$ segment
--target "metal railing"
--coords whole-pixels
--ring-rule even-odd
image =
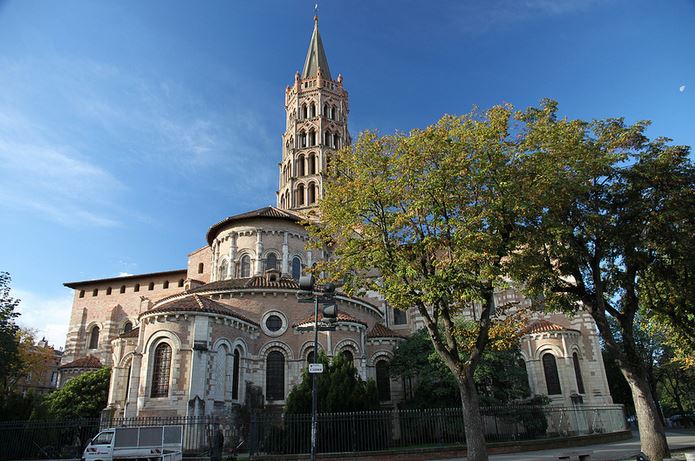
[[[274,412],[253,413],[245,422],[236,414],[224,418],[208,416],[196,417],[152,417],[0,422],[0,460],[64,458],[79,458],[87,442],[102,429],[107,427],[130,426],[182,425],[184,429],[184,453],[188,455],[207,456],[212,435],[218,426],[222,429],[225,440],[225,451],[230,452],[238,447],[251,455],[286,454],[305,454],[310,452],[311,414],[284,415]],[[416,410],[391,410],[343,413],[324,413],[318,415],[317,449],[319,453],[378,451],[432,446],[465,445],[465,434],[461,408]],[[570,407],[539,407],[521,406],[487,407],[481,409],[486,440],[490,442],[525,440],[617,432],[627,429],[623,406],[619,405],[593,406],[578,405]]]

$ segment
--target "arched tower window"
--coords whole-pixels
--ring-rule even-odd
[[[335,149],[339,149],[340,147],[340,138],[339,134],[335,133],[333,136],[333,146]]]
[[[240,277],[243,278],[250,277],[251,270],[251,266],[250,257],[251,256],[245,255],[241,257],[240,266]]]
[[[292,261],[292,269],[291,267],[292,278],[295,280],[299,280],[299,279],[301,275],[301,261],[299,257],[294,257]]]
[[[310,108],[310,115],[312,118],[316,116],[316,104],[313,102],[312,101]]]
[[[316,144],[316,131],[312,128],[309,132],[309,145],[311,146],[315,146]]]
[[[302,107],[302,116],[304,119],[308,118],[308,109],[306,104],[303,104]]]
[[[91,349],[98,349],[99,342],[99,338],[100,330],[98,326],[94,326],[90,331],[89,344],[88,348]]]
[[[342,354],[348,362],[353,363],[354,361],[354,356],[352,352],[348,349],[343,349]]]
[[[273,253],[269,253],[266,258],[266,270],[272,270],[270,269],[276,270],[277,268],[277,256]]]
[[[331,145],[332,136],[331,134],[327,129],[324,133],[324,145],[328,147],[331,147],[332,143]]]
[[[548,395],[556,395],[561,394],[561,389],[557,365],[555,356],[550,353],[545,353],[542,357],[543,368],[547,387]]]
[[[128,321],[124,324],[123,331],[123,333],[129,333],[131,332],[133,327],[132,322]]]
[[[316,174],[316,155],[312,153],[312,154],[309,155],[308,160],[308,175],[312,175]]]
[[[300,133],[301,147],[307,147],[307,135],[305,131],[303,131]]]
[[[573,354],[573,362],[574,370],[578,388],[577,390],[579,394],[584,394],[585,392],[578,355],[575,351]]]
[[[337,112],[336,107],[334,104],[331,108],[331,120],[336,120],[336,114]]]
[[[266,361],[266,398],[270,401],[284,399],[284,393],[285,383],[284,385],[285,360],[284,355],[278,351],[271,351],[268,355]]]
[[[240,371],[240,361],[241,355],[239,349],[235,349],[234,353],[234,357],[232,383],[232,399],[239,400],[239,393]]]
[[[323,109],[323,115],[324,117],[328,117],[329,115],[329,108],[328,104],[324,104]]]
[[[223,260],[219,267],[218,280],[223,280],[227,278],[228,270],[228,264],[226,260]]]
[[[170,346],[166,343],[160,343],[156,348],[154,352],[154,359],[152,371],[152,377],[151,398],[168,397],[172,351]]]
[[[316,201],[316,194],[317,188],[315,183],[310,183],[308,187],[308,204],[314,204]]]
[[[298,177],[299,176],[304,176],[305,174],[305,157],[301,154],[297,159],[296,168]]]
[[[391,399],[390,381],[389,374],[388,362],[385,360],[380,360],[375,364],[376,372],[376,381],[379,398],[380,401],[390,401]]]
[[[304,206],[305,204],[305,188],[303,184],[300,184],[297,188],[297,205],[300,206]]]

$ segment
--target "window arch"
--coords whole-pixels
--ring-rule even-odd
[[[133,328],[133,326],[132,322],[128,321],[125,322],[123,329],[123,333],[127,333],[126,334],[131,332]]]
[[[266,358],[266,399],[270,401],[275,400],[284,400],[284,387],[285,389],[284,379],[285,357],[280,351],[271,351]]]
[[[223,260],[219,267],[218,280],[223,280],[227,278],[228,270],[228,264],[226,260]]]
[[[241,354],[238,348],[234,350],[234,358],[232,374],[232,399],[239,400],[239,393],[240,371],[240,364]]]
[[[302,107],[302,116],[304,119],[308,118],[308,109],[306,104],[303,104]]]
[[[578,389],[577,390],[579,394],[584,394],[585,392],[583,380],[580,367],[579,358],[577,352],[574,352],[572,357],[573,359],[573,363],[576,380]]]
[[[561,389],[558,370],[556,360],[554,355],[550,353],[545,353],[542,357],[543,368],[547,387],[548,395],[556,395],[561,394]]]
[[[316,131],[312,128],[309,132],[309,146],[315,146],[317,142],[316,137]]]
[[[300,137],[301,143],[300,147],[307,147],[307,135],[305,131],[303,131],[300,133]]]
[[[310,115],[312,118],[316,116],[316,105],[313,101],[310,106]]]
[[[275,253],[269,253],[266,258],[266,270],[276,270],[277,268],[278,262],[277,257]]]
[[[301,183],[297,188],[297,205],[300,206],[304,206],[305,204],[305,186]]]
[[[152,383],[150,396],[153,398],[163,397],[167,397],[169,392],[169,383],[171,364],[172,353],[171,346],[163,341],[155,348],[153,365],[152,370]]]
[[[312,175],[316,174],[316,155],[312,153],[308,157],[308,175]]]
[[[375,366],[376,370],[376,379],[377,389],[380,401],[390,401],[391,399],[390,381],[389,374],[388,362],[382,359],[376,362]]]
[[[251,264],[250,257],[249,255],[245,255],[241,257],[240,266],[240,277],[243,278],[250,277],[251,273]]]
[[[293,279],[298,280],[301,276],[301,259],[298,257],[294,257],[292,261],[291,273]]]
[[[353,352],[349,349],[346,348],[341,351],[342,354],[348,362],[353,363],[354,361],[354,356]]]
[[[297,165],[296,163],[297,169],[297,175],[300,176],[304,176],[305,174],[305,159],[304,155],[300,155],[297,159]]]
[[[226,345],[222,344],[217,349],[214,364],[214,388],[213,397],[215,401],[224,401],[227,388],[227,357],[228,349]]]
[[[310,183],[308,187],[308,201],[307,199],[308,204],[313,204],[316,202],[317,198],[317,187],[315,183]]]
[[[97,326],[92,327],[92,328],[90,332],[89,339],[89,344],[88,348],[91,349],[98,349],[99,342],[100,328]]]
[[[324,145],[327,147],[331,147],[331,142],[332,136],[331,134],[327,129],[324,133]]]
[[[340,135],[336,133],[334,133],[333,138],[333,148],[338,149],[340,148]]]
[[[324,117],[328,117],[329,115],[329,108],[328,104],[324,104],[323,109],[323,113]]]
[[[336,111],[337,113],[336,107],[334,104],[331,108],[331,120],[336,120]]]

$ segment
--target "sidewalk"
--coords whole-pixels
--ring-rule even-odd
[[[639,439],[636,432],[633,432],[633,439],[623,441],[572,448],[551,449],[545,450],[526,452],[495,455],[490,455],[490,461],[546,461],[557,460],[560,454],[575,451],[593,451],[591,461],[611,461],[634,460],[640,449]],[[675,430],[667,431],[667,438],[672,455],[686,451],[695,453],[695,430]],[[467,458],[454,458],[447,461],[465,461]],[[433,458],[427,461],[445,461],[441,458]],[[673,458],[684,460],[683,456]]]

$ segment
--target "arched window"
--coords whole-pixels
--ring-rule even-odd
[[[280,207],[284,209],[285,207],[286,209],[285,202],[285,197],[283,193],[282,196],[280,200]]]
[[[228,350],[225,345],[220,345],[217,350],[215,358],[214,379],[214,387],[213,398],[217,401],[225,401],[227,370],[227,356]]]
[[[89,344],[88,348],[91,349],[98,349],[99,339],[100,330],[98,326],[94,326],[91,330],[90,333]]]
[[[297,165],[296,163],[297,169],[297,175],[300,176],[304,176],[305,174],[305,157],[301,154],[297,159]]]
[[[315,186],[312,182],[308,185],[307,192],[307,204],[311,204],[315,203],[316,198],[315,195]]]
[[[300,134],[301,146],[299,147],[307,147],[307,135],[305,131],[302,131]]]
[[[251,273],[251,265],[250,256],[246,255],[245,255],[241,257],[240,266],[240,277],[243,278],[250,277]]]
[[[283,354],[278,351],[271,351],[268,355],[266,361],[266,398],[270,401],[284,399],[284,377],[285,359]]]
[[[297,206],[301,206],[305,205],[305,188],[303,184],[300,184],[297,189]]]
[[[270,269],[276,270],[277,268],[277,256],[273,253],[269,253],[266,258],[266,270],[272,270]]]
[[[311,111],[311,116],[312,118],[316,116],[316,106],[314,102],[312,102],[310,107]]]
[[[336,107],[334,104],[331,108],[331,120],[336,120]]]
[[[308,112],[307,105],[305,104],[303,104],[302,109],[302,116],[304,119],[308,118]]]
[[[343,349],[341,353],[343,353],[342,354],[348,362],[353,363],[354,361],[354,356],[351,350],[347,349]]]
[[[315,146],[316,144],[316,131],[312,128],[309,132],[309,145],[311,146]]]
[[[338,149],[340,148],[340,137],[336,132],[333,136],[333,148]]]
[[[312,175],[316,173],[315,168],[315,161],[316,157],[315,154],[310,154],[308,157],[308,175]]]
[[[324,117],[328,117],[329,115],[329,108],[328,104],[324,104],[323,109],[323,115]]]
[[[561,389],[557,365],[555,356],[550,353],[545,353],[542,357],[543,368],[547,387],[548,395],[554,395],[561,394]]]
[[[227,278],[228,270],[228,265],[226,260],[223,260],[219,267],[218,280],[223,280]]]
[[[203,273],[204,269],[204,265],[203,263],[199,263],[198,268],[198,273],[201,274]]]
[[[375,364],[376,372],[376,381],[379,398],[380,401],[390,401],[391,399],[390,381],[389,374],[388,362],[385,360],[380,360]]]
[[[292,261],[292,269],[291,267],[292,278],[295,280],[299,280],[299,279],[301,275],[301,261],[299,257],[294,257]]]
[[[170,346],[166,343],[160,343],[156,348],[154,352],[154,360],[152,370],[151,398],[163,397],[167,397],[169,389],[169,382],[172,352]]]
[[[123,331],[123,333],[129,333],[131,332],[133,327],[132,322],[128,321],[124,324]]]
[[[574,370],[578,388],[577,390],[579,394],[584,394],[585,392],[578,355],[575,351],[573,354],[573,360]]]
[[[324,134],[324,145],[327,147],[331,147],[332,134],[331,136],[331,134],[327,129]]]
[[[240,353],[239,349],[235,349],[234,354],[233,372],[232,383],[232,398],[236,400],[239,399],[239,393],[240,371]]]
[[[308,352],[306,361],[308,365],[309,364],[313,364],[315,359],[315,355],[313,350],[312,350]]]

